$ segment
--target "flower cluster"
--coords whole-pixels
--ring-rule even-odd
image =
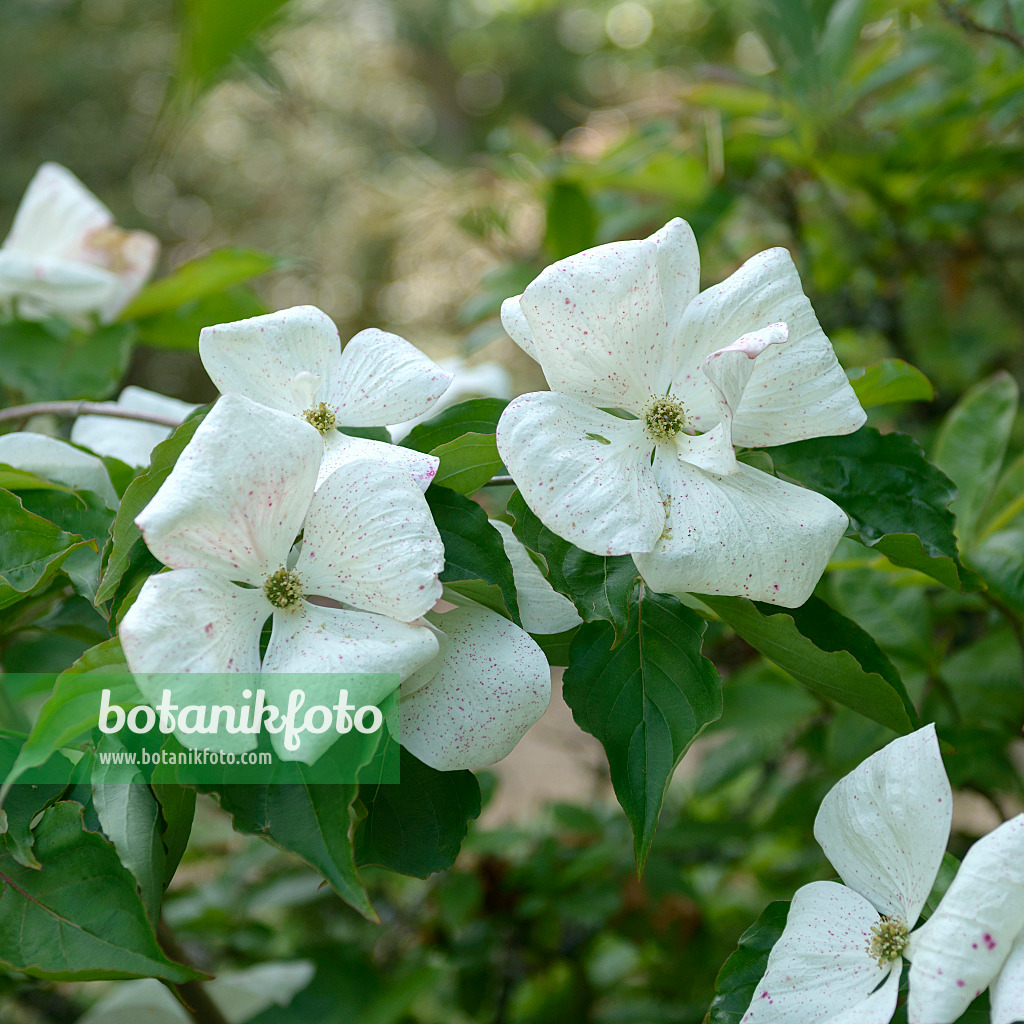
[[[784,931],[769,955],[766,972],[757,986],[742,1024],[887,1024],[896,1010],[903,959],[910,961],[908,1013],[909,1024],[953,1024],[984,989],[989,988],[992,1024],[1011,1024],[1024,1016],[1024,815],[1016,816],[974,844],[938,906],[926,922],[915,929],[942,864],[952,820],[952,793],[940,756],[934,726],[927,726],[872,755],[828,792],[815,821],[814,835],[845,884],[823,881],[804,886],[794,895]]]

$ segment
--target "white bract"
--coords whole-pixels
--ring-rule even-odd
[[[766,971],[741,1022],[745,1024],[887,1024],[896,1008],[903,955],[911,932],[933,886],[948,842],[952,813],[951,791],[939,752],[934,726],[929,725],[886,746],[837,783],[823,800],[814,824],[814,836],[846,885],[817,881],[798,890],[791,904],[784,932],[771,951]]]
[[[426,617],[435,630],[440,650],[436,657],[401,684],[401,744],[424,763],[439,770],[473,769],[485,767],[505,757],[545,711],[550,701],[550,668],[542,650],[526,632],[497,613],[481,607],[465,606],[443,613],[431,613]]]
[[[734,447],[761,447],[858,430],[866,418],[802,290],[792,259],[784,249],[771,249],[752,258],[725,282],[699,293],[699,257],[691,228],[678,218],[647,239],[599,246],[548,267],[524,292],[502,304],[502,320],[511,337],[542,366],[551,391],[523,395],[508,406],[497,429],[498,449],[528,504],[549,529],[587,551],[603,555],[632,554],[644,579],[655,590],[672,593],[738,594],[788,606],[802,605],[817,582],[848,521],[845,513],[827,498],[738,462]]]
[[[313,306],[300,306],[255,318],[203,328],[200,336],[199,349],[206,371],[222,394],[233,392],[313,424],[323,437],[323,461],[319,478],[322,483],[340,462],[358,453],[402,466],[425,491],[437,470],[438,458],[396,446],[346,435],[343,428],[380,427],[421,416],[432,409],[453,378],[403,338],[373,328],[359,332],[342,350],[337,328],[326,314]]]
[[[28,431],[0,435],[0,463],[26,471],[74,490],[86,490],[95,492],[112,508],[118,508],[119,500],[106,468],[100,459],[56,438]]]
[[[316,673],[329,690],[332,673],[397,673],[403,680],[435,656],[439,647],[431,629],[412,623],[431,609],[442,592],[438,576],[444,564],[443,546],[422,493],[405,472],[392,464],[358,455],[337,460],[335,471],[317,488],[323,444],[318,430],[294,417],[231,394],[219,399],[156,495],[136,520],[151,551],[174,571],[151,576],[120,624],[120,637],[129,666],[149,702],[158,701],[162,684],[145,678],[156,673],[263,673],[268,703],[288,703],[274,683],[278,673]],[[241,698],[225,675],[222,693],[210,693],[206,674],[201,694],[174,694],[191,703],[239,704]],[[351,692],[357,706],[379,703],[388,692]],[[253,735],[220,738],[246,751],[256,743]],[[335,691],[309,694],[308,703],[331,704],[338,697]],[[261,632],[271,618],[272,632],[264,657],[260,658]],[[303,759],[314,758],[323,748],[304,743]],[[302,538],[296,557],[293,547],[301,530]],[[182,742],[194,744],[196,738],[180,735]]]
[[[75,419],[70,436],[72,441],[90,449],[100,455],[112,456],[134,467],[143,467],[149,464],[153,447],[171,435],[172,428],[142,421],[96,415],[83,415]],[[122,390],[115,403],[104,403],[120,409],[156,414],[181,423],[197,406],[135,386],[128,386]]]
[[[15,302],[18,316],[36,321],[54,313],[75,319],[95,312],[104,323],[113,321],[152,274],[160,246],[156,238],[145,232],[123,230],[115,225],[112,213],[65,168],[52,162],[41,165],[25,193],[8,236],[0,247],[0,307]]]
[[[814,835],[846,885],[819,881],[800,888],[792,901],[784,932],[770,953],[766,972],[756,988],[742,1024],[887,1024],[895,1012],[903,958],[910,960],[908,1024],[953,1024],[984,989],[991,985],[992,1024],[1009,1024],[1024,1018],[1024,815],[1016,817],[974,844],[934,914],[918,929],[913,930],[933,886],[944,855],[952,818],[952,798],[932,724],[886,746],[841,780],[824,799],[815,822]]]

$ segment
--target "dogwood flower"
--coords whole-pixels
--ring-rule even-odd
[[[16,301],[17,314],[24,319],[37,320],[56,313],[73,319],[95,312],[103,323],[111,323],[151,276],[160,247],[156,238],[145,232],[123,230],[115,225],[113,215],[70,171],[55,163],[44,163],[33,178],[16,213],[10,232],[0,247],[0,307]]]
[[[437,656],[402,682],[399,708],[401,744],[423,762],[439,770],[473,769],[485,767],[505,757],[545,711],[550,701],[550,668],[542,650],[525,631],[489,609],[467,605],[444,613],[430,613],[425,617],[434,630],[440,647]]]
[[[317,488],[323,444],[318,430],[289,414],[264,407],[231,393],[217,401],[154,498],[136,520],[151,551],[173,571],[151,576],[122,620],[119,633],[129,667],[149,702],[161,696],[160,673],[197,673],[201,694],[175,693],[178,698],[202,697],[192,703],[239,702],[228,675],[220,675],[222,693],[210,693],[210,674],[262,672],[268,701],[275,701],[277,673],[319,673],[324,687],[332,685],[331,673],[397,673],[405,679],[435,656],[439,647],[431,629],[414,624],[440,598],[444,550],[423,495],[405,472],[390,463],[354,455],[336,460],[336,470]],[[241,734],[219,738],[226,749],[251,750],[255,736]],[[360,705],[377,703],[388,694],[371,689],[350,695]],[[264,657],[260,657],[261,632],[269,619],[273,626]],[[318,751],[306,745],[300,757],[313,757]],[[338,694],[310,694],[311,703]],[[303,535],[297,556],[292,552],[299,532]]]
[[[360,332],[342,350],[337,329],[327,315],[313,306],[300,306],[263,316],[204,328],[199,338],[200,356],[210,377],[222,393],[235,392],[271,408],[281,410],[314,426],[323,437],[323,460],[319,478],[322,483],[339,463],[357,453],[402,466],[425,491],[440,462],[436,457],[380,442],[349,436],[344,427],[376,427],[417,417],[432,409],[453,378],[404,339],[374,328]]]
[[[100,459],[56,438],[29,431],[21,431],[0,435],[0,463],[31,472],[41,477],[72,489],[93,491],[101,497],[110,508],[116,509],[120,504],[106,468]]]
[[[149,464],[153,447],[171,435],[172,428],[141,421],[95,415],[85,415],[77,417],[72,427],[70,437],[73,442],[88,448],[99,455],[112,456],[134,467],[143,467]],[[135,386],[128,386],[123,389],[115,403],[106,403],[121,409],[152,413],[182,422],[197,406]]]
[[[951,792],[932,725],[887,744],[834,786],[822,802],[814,826],[815,837],[845,883],[815,882],[796,891],[784,931],[770,953],[765,974],[756,987],[743,1024],[887,1024],[896,1008],[902,963],[914,927],[934,883],[948,842],[952,812]],[[940,1024],[929,1016],[926,1024]]]
[[[1024,815],[1017,816],[974,843],[932,917],[910,936],[906,955],[911,960],[908,1017],[910,1024],[953,1024],[981,992],[990,988],[991,1024],[1010,1024],[1024,1019]]]
[[[502,320],[511,337],[540,364],[552,391],[519,396],[504,412],[497,430],[498,450],[528,504],[549,529],[587,551],[603,555],[632,554],[644,579],[655,590],[672,593],[738,594],[790,607],[805,602],[849,522],[844,512],[828,499],[739,462],[734,448],[778,445],[815,436],[850,433],[864,424],[865,415],[810,307],[789,254],[781,248],[759,253],[723,283],[698,293],[699,258],[693,232],[678,218],[647,239],[602,245],[551,265],[519,295],[503,303]]]

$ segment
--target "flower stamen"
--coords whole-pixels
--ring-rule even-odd
[[[908,943],[908,929],[906,923],[899,917],[884,917],[871,928],[871,937],[867,945],[867,951],[872,959],[876,960],[880,968],[897,959],[902,953]]]
[[[263,587],[264,594],[275,608],[290,611],[298,607],[302,600],[303,594],[302,581],[300,575],[295,571],[282,566],[265,579]]]
[[[689,421],[683,403],[669,395],[653,397],[643,412],[642,417],[648,436],[656,442],[668,441],[687,427]]]
[[[316,406],[304,411],[302,415],[304,420],[316,428],[323,436],[336,427],[336,415],[323,401]]]

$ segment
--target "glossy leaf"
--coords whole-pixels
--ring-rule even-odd
[[[714,665],[700,654],[705,621],[673,597],[647,592],[630,603],[630,616],[623,640],[617,645],[613,624],[601,621],[581,625],[572,643],[562,691],[578,725],[599,740],[606,750],[615,793],[633,828],[637,867],[643,872],[667,787],[681,758],[704,726],[722,716],[721,682]]]
[[[492,609],[519,624],[519,610],[511,565],[505,553],[500,534],[490,523],[483,508],[472,500],[445,487],[431,485],[425,495],[445,547],[445,567],[440,578],[446,589],[454,594],[463,596]]]
[[[401,783],[386,785],[364,785],[360,787],[359,798],[365,810],[365,816],[359,824],[354,839],[356,860],[359,865],[375,864],[403,874],[424,878],[434,872],[445,870],[453,864],[468,830],[468,821],[477,817],[481,811],[480,789],[475,777],[468,771],[441,772],[425,765],[402,747],[400,768]]]
[[[454,441],[468,433],[495,434],[500,415],[509,402],[496,398],[475,398],[453,405],[427,421],[414,427],[401,442],[402,446],[426,453]]]
[[[470,432],[455,440],[434,448],[430,453],[441,460],[432,484],[446,487],[461,494],[470,495],[476,492],[496,474],[503,470],[503,464],[497,450],[495,434],[483,434]]]
[[[973,576],[959,561],[951,503],[957,496],[952,482],[926,459],[920,445],[912,438],[899,432],[883,435],[873,428],[863,428],[854,434],[840,437],[816,438],[770,449],[778,473],[829,497],[850,516],[850,534],[867,546],[876,549],[898,565],[919,570],[955,590],[979,589]]]
[[[517,490],[508,501],[507,511],[513,518],[513,531],[523,545],[540,558],[544,574],[555,590],[571,599],[585,622],[606,620],[612,623],[617,637],[624,635],[630,616],[629,603],[639,574],[631,556],[600,556],[585,552],[559,537],[546,528],[526,504]]]
[[[799,609],[788,609],[750,601],[744,598],[701,596],[701,600],[749,644],[812,691],[846,706],[870,719],[899,733],[909,732],[918,725],[917,714],[895,667],[871,637],[853,621],[842,615],[814,596]]]
[[[862,407],[868,408],[880,405],[918,401],[931,401],[935,394],[929,379],[918,369],[901,359],[883,359],[877,363],[850,372],[849,376],[851,384]]]
[[[784,930],[790,906],[789,902],[775,901],[767,906],[755,923],[740,937],[738,947],[723,966],[716,981],[716,994],[707,1018],[707,1024],[738,1024],[749,1007],[757,985],[765,973],[770,952]]]
[[[0,962],[10,969],[51,981],[76,981],[153,976],[177,983],[203,976],[167,958],[159,946],[131,874],[121,865],[115,848],[99,834],[83,830],[81,805],[67,800],[47,810],[36,828],[35,852],[42,866],[41,871],[23,867],[10,856],[6,839],[0,841]]]

